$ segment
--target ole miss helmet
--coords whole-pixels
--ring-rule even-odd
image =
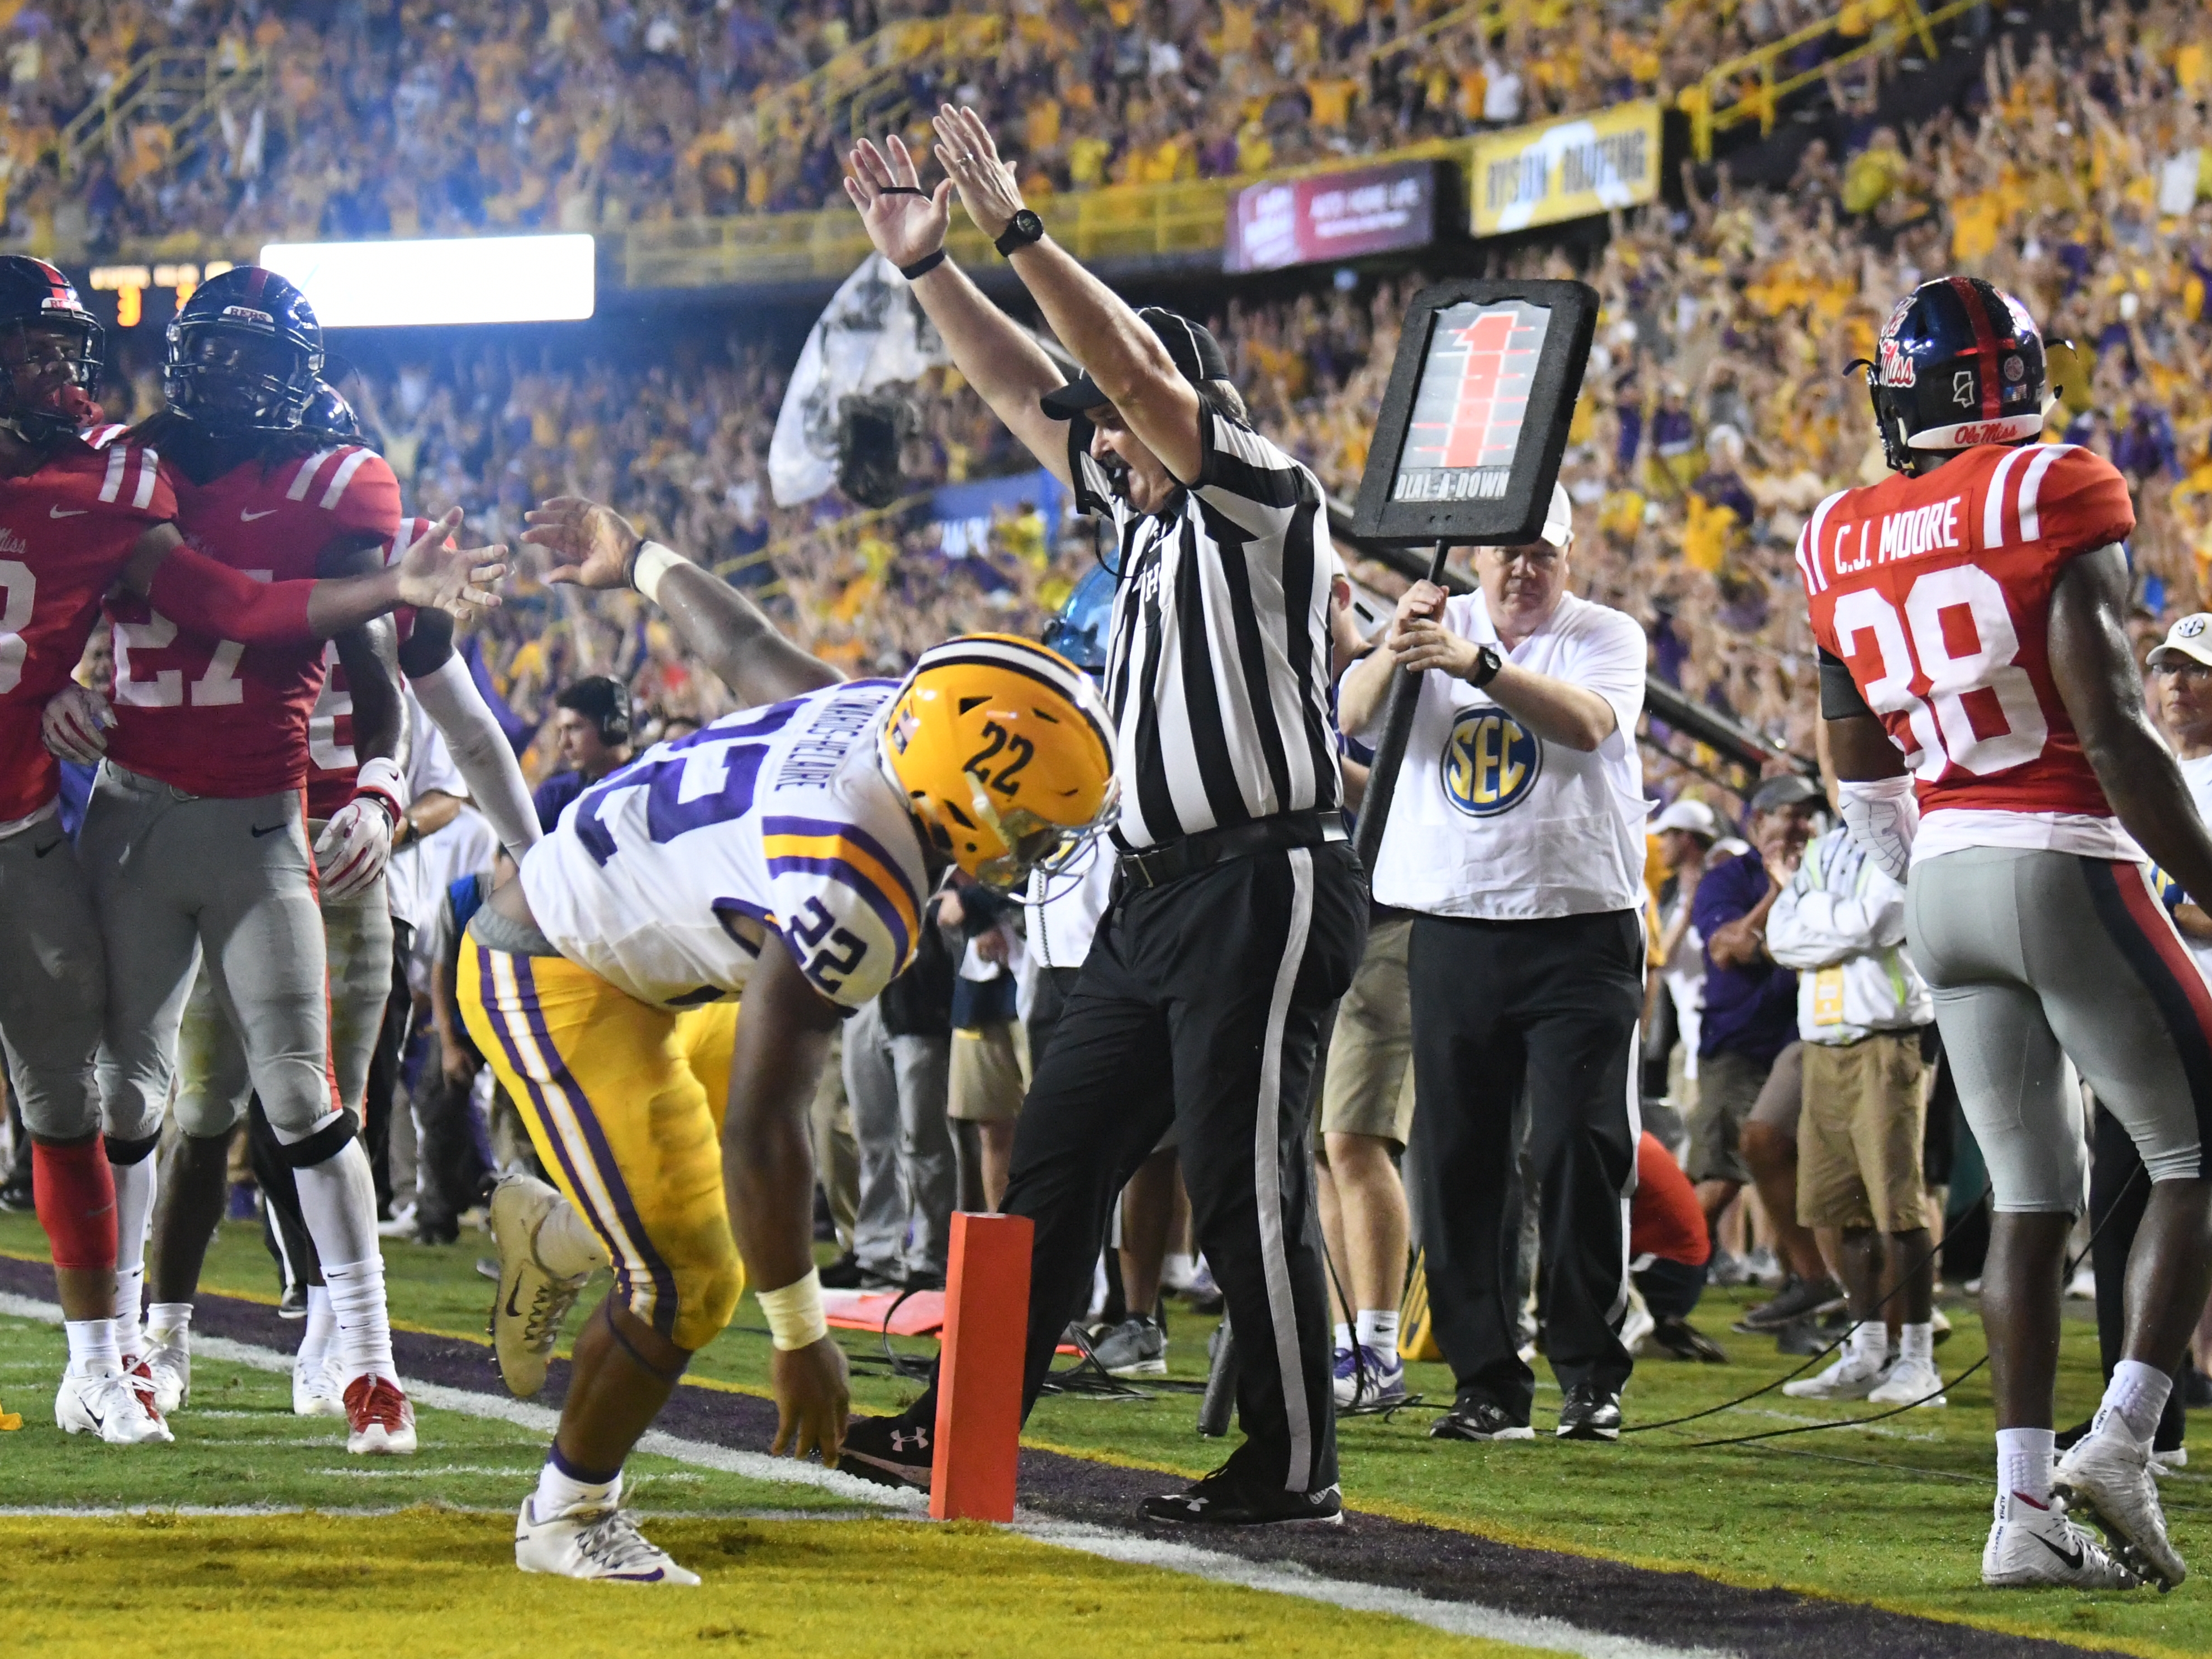
[[[1878,338],[1876,362],[1852,365],[1863,368],[1888,465],[1893,470],[1911,472],[1914,452],[1949,452],[1984,444],[2010,444],[2039,435],[2046,398],[2045,352],[2040,332],[2020,301],[1981,278],[1948,276],[1925,282],[1897,304]]]
[[[222,435],[299,431],[319,384],[325,360],[320,326],[307,300],[292,283],[263,267],[242,266],[221,273],[197,288],[168,327],[163,391],[176,413]]]
[[[367,441],[356,410],[343,394],[327,382],[319,381],[299,423],[303,431],[327,441],[366,446]]]
[[[102,367],[105,331],[82,304],[68,278],[53,265],[28,256],[0,257],[0,425],[25,442],[42,447],[74,433],[97,412],[88,402]]]

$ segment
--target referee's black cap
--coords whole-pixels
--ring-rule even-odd
[[[1194,385],[1209,380],[1227,380],[1231,377],[1228,362],[1218,341],[1206,327],[1164,307],[1146,307],[1136,313],[1164,343],[1180,374]],[[1039,400],[1043,412],[1054,420],[1066,420],[1111,401],[1087,373]]]

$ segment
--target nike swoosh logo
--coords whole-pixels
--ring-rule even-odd
[[[519,1295],[520,1285],[519,1275],[506,1303],[505,1312],[509,1318],[520,1318],[521,1315],[516,1299]]]
[[[2079,1571],[2083,1565],[2084,1552],[2078,1545],[2071,1553],[2063,1550],[2039,1534],[2031,1533],[2032,1537],[2074,1571]]]
[[[34,858],[43,859],[62,844],[62,840],[58,838],[45,846],[33,848]]]
[[[58,520],[74,516],[82,516],[88,513],[89,509],[63,509],[58,507],[50,507],[50,519]]]
[[[252,827],[250,833],[253,838],[261,838],[270,834],[276,833],[288,827],[284,823],[265,828],[258,827]]]
[[[242,522],[253,522],[275,514],[280,509],[266,509],[259,511],[241,510],[240,518]]]

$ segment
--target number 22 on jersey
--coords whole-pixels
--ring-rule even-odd
[[[1922,781],[1934,781],[1952,764],[1973,775],[1988,775],[2035,760],[2043,751],[2050,732],[2031,678],[2017,660],[2021,644],[2001,585],[1990,574],[1970,563],[1925,571],[1907,589],[1901,610],[1871,586],[1844,592],[1834,600],[1833,626],[1842,656],[1856,660],[1870,635],[1881,673],[1860,681],[1868,702],[1878,715],[1905,715],[1912,737],[1905,762]]]

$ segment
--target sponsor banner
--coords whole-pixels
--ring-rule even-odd
[[[1056,547],[1068,492],[1051,472],[1042,468],[1031,472],[940,487],[933,493],[928,517],[941,526],[941,549],[947,558],[981,558],[988,552],[993,528],[1000,514],[1017,514],[1033,507],[1043,518],[1047,553]]]
[[[1470,170],[1470,229],[1475,236],[1492,235],[1603,213],[1608,210],[1651,202],[1657,194],[1662,145],[1661,107],[1657,100],[1644,100],[1596,113],[1509,130],[1474,140]]]
[[[1326,173],[1264,181],[1235,191],[1229,199],[1224,270],[1232,273],[1261,271],[1427,246],[1437,235],[1439,163],[1425,160],[1386,164]]]

